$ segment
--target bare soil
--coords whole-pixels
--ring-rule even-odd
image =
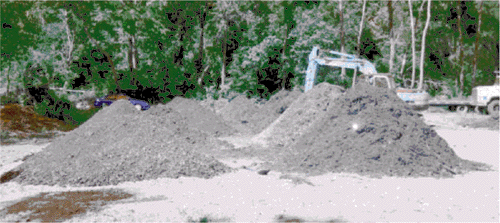
[[[460,125],[455,113],[438,113],[424,112],[422,117],[408,110],[391,95],[376,89],[366,91],[338,96],[331,110],[323,111],[324,115],[309,115],[312,122],[297,138],[297,142],[285,147],[276,147],[277,143],[271,143],[266,147],[254,142],[254,135],[223,135],[229,144],[216,139],[218,130],[196,128],[194,123],[189,124],[191,118],[168,106],[153,107],[150,111],[140,113],[128,104],[116,102],[99,112],[90,120],[66,136],[57,138],[48,147],[30,150],[2,148],[2,155],[14,157],[5,161],[0,175],[12,170],[24,170],[19,176],[30,172],[44,176],[27,177],[23,181],[18,177],[0,185],[0,220],[21,221],[43,219],[36,215],[37,210],[47,210],[44,214],[51,221],[59,212],[47,209],[50,203],[65,199],[54,194],[72,191],[80,193],[84,207],[74,204],[74,211],[63,214],[69,222],[146,222],[224,221],[265,222],[307,222],[314,221],[337,222],[380,221],[449,221],[499,222],[498,130]],[[82,191],[102,191],[111,189],[123,192],[125,198],[108,204],[104,196],[94,196],[98,199],[85,201]],[[375,162],[362,159],[379,156],[383,166],[388,167],[389,173],[382,168],[373,170],[381,175],[374,177],[360,173]],[[332,168],[328,152],[338,152],[337,148],[350,148],[355,150],[341,152],[338,160],[344,168]],[[222,109],[206,117],[233,128],[238,129],[222,117]],[[274,122],[294,110],[293,103],[284,102],[277,111],[283,111]],[[398,172],[406,173],[408,166],[416,170],[425,169],[413,177],[401,177]],[[414,153],[404,149],[412,145],[427,145],[430,149]],[[400,165],[397,156],[408,158],[420,154],[410,165]],[[73,167],[88,168],[84,161],[90,161],[97,170],[85,169],[81,172],[70,172]],[[88,183],[67,184],[74,175],[86,178]],[[131,173],[132,178],[122,178],[112,183],[108,179],[115,179],[120,173]],[[179,100],[179,107],[196,108],[196,104]],[[318,164],[315,170],[328,171],[318,175],[308,169],[311,164]],[[216,165],[219,169],[207,168],[207,162]],[[113,163],[122,158],[132,163]],[[275,110],[280,102],[278,98],[271,107]],[[225,125],[214,124],[223,133]],[[409,125],[416,125],[417,131],[409,131]],[[267,103],[253,103],[260,109]],[[483,116],[469,118],[479,122]],[[385,138],[370,146],[366,145],[381,138]],[[400,140],[390,137],[400,133]],[[56,152],[74,157],[63,156],[57,157]],[[473,163],[477,169],[466,169]],[[156,169],[169,174],[156,174]],[[66,176],[60,175],[60,171],[68,171]],[[106,168],[121,165],[121,169]],[[160,165],[151,166],[156,159]],[[139,173],[149,177],[137,178]],[[305,107],[303,112],[309,112],[310,107]],[[259,128],[251,129],[247,133],[254,132]],[[327,100],[319,95],[317,100]],[[49,173],[44,175],[37,168]],[[246,117],[258,117],[249,113]],[[284,125],[283,128],[297,128]],[[247,103],[242,100],[237,105]]]

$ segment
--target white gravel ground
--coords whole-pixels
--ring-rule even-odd
[[[298,217],[308,221],[342,219],[350,222],[369,221],[385,222],[402,221],[465,222],[499,222],[500,210],[499,201],[499,131],[476,129],[450,128],[441,128],[436,130],[449,144],[460,157],[471,160],[484,162],[494,166],[495,171],[485,172],[474,172],[449,179],[417,178],[392,178],[372,179],[350,174],[330,174],[307,178],[314,186],[303,183],[298,185],[292,180],[280,178],[281,174],[272,171],[266,176],[259,175],[254,171],[243,169],[238,172],[224,175],[207,180],[198,178],[162,179],[148,181],[124,183],[116,186],[85,188],[73,188],[20,185],[16,183],[8,183],[0,185],[0,209],[24,197],[35,195],[40,192],[109,188],[122,188],[137,195],[134,198],[107,206],[103,211],[73,218],[68,222],[108,222],[112,221],[127,222],[183,222],[207,217],[223,221],[252,222],[272,222],[280,214]],[[258,160],[241,160],[235,164],[228,160],[234,166],[250,166]],[[2,147],[2,156],[6,154],[8,147]]]

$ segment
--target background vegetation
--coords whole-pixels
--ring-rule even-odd
[[[407,87],[417,87],[417,82],[408,85],[422,71],[423,77],[421,85],[432,94],[469,95],[473,86],[494,84],[494,71],[499,69],[499,1],[349,1],[336,1],[76,1],[1,1],[1,83],[23,104],[36,105],[37,111],[62,120],[70,118],[75,124],[80,122],[68,101],[47,89],[54,87],[83,90],[96,90],[98,97],[108,93],[125,93],[153,104],[166,102],[177,96],[203,99],[208,96],[224,96],[232,92],[242,93],[252,97],[267,98],[276,91],[303,85],[308,55],[313,46],[357,55],[374,63],[379,73],[393,73],[397,81]],[[349,87],[354,71],[322,68],[318,75],[318,81],[324,81]],[[431,4],[428,31],[424,36],[428,4]],[[412,41],[416,46],[414,55],[412,49]],[[412,26],[416,37],[412,40]],[[423,68],[418,66],[423,58]]]

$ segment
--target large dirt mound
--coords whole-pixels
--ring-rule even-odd
[[[279,117],[263,131],[255,137],[258,140],[264,140],[267,144],[272,145],[288,146],[293,143],[309,128],[318,120],[322,118],[334,105],[334,101],[342,94],[341,90],[336,86],[328,83],[320,83],[306,93],[298,95],[299,97],[291,103],[289,107],[285,110],[283,114]]]
[[[176,178],[182,176],[190,176],[207,178],[230,171],[231,169],[213,158],[196,151],[200,147],[211,147],[209,139],[200,131],[188,128],[186,121],[179,113],[169,108],[154,106],[146,112],[138,112],[127,100],[120,100],[95,114],[91,119],[67,135],[56,140],[41,152],[30,157],[15,170],[23,170],[14,181],[30,184],[92,186],[115,185],[121,182],[154,179],[162,177]]]
[[[267,101],[262,101],[259,103],[254,99],[249,99],[242,95],[236,97],[228,102],[225,107],[221,109],[219,114],[223,117],[225,121],[231,124],[235,128],[245,135],[251,135],[256,134],[262,131],[279,117],[302,93],[297,90],[292,91],[282,90],[275,94]]]
[[[258,128],[255,123],[252,119],[252,115],[259,112],[260,108],[260,105],[256,103],[256,101],[252,99],[249,99],[242,95],[240,95],[228,101],[228,103],[219,111],[219,115],[230,125],[241,133],[246,135],[249,134],[253,134],[257,131],[256,129]]]
[[[208,109],[201,106],[197,101],[184,98],[180,97],[176,97],[166,105],[166,108],[171,108],[176,111],[180,113],[184,118],[188,127],[200,130],[210,135],[217,136],[225,136],[233,134],[238,131],[226,124],[221,117],[217,115],[212,111]]]
[[[284,171],[303,172],[313,174],[322,174],[328,172],[348,172],[374,176],[421,176],[448,177],[470,171],[490,169],[486,165],[461,159],[454,152],[440,136],[422,121],[393,91],[364,84],[360,84],[355,90],[351,89],[334,101],[335,106],[328,109],[326,114],[312,126],[302,136],[297,143],[281,150],[283,156],[275,163],[273,168]]]

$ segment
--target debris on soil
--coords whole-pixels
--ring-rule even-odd
[[[91,186],[115,185],[127,181],[138,181],[163,177],[174,178],[185,176],[208,178],[233,170],[203,151],[217,148],[213,140],[206,134],[196,129],[191,129],[187,126],[185,118],[173,109],[162,106],[155,106],[145,112],[137,111],[127,100],[118,100],[108,107],[101,110],[90,119],[79,127],[63,137],[57,139],[42,151],[29,158],[16,169],[23,171],[13,181],[29,184]]]
[[[460,159],[443,139],[434,131],[392,91],[388,89],[375,87],[362,83],[355,90],[351,89],[336,99],[326,112],[318,121],[314,122],[300,138],[297,143],[284,148],[275,148],[282,153],[279,159],[272,164],[271,169],[286,172],[300,172],[312,175],[323,174],[329,172],[348,172],[375,177],[388,176],[411,177],[450,177],[470,171],[478,171],[491,170],[488,165]],[[301,120],[287,126],[290,132],[300,129]]]
[[[499,117],[491,117],[491,116],[487,118],[482,120],[469,121],[465,121],[465,120],[458,124],[464,127],[475,128],[484,128],[492,130],[499,130],[500,128],[500,122],[498,118]]]
[[[255,138],[266,141],[271,144],[285,147],[293,143],[309,128],[318,120],[320,120],[331,108],[335,106],[335,99],[339,97],[342,93],[340,89],[334,85],[327,83],[320,83],[306,93],[301,95],[287,108],[285,112],[264,130],[255,137]]]
[[[180,97],[176,97],[166,105],[166,108],[170,108],[176,111],[182,115],[186,121],[187,126],[217,137],[222,136],[226,136],[234,134],[236,130],[225,123],[222,118],[218,116],[212,111],[203,107],[195,100],[188,99]]]
[[[307,184],[311,186],[314,186],[314,184],[306,179],[305,177],[291,175],[289,174],[284,174],[280,176],[279,179],[286,179],[290,180],[295,184],[303,184],[303,183]]]
[[[74,191],[55,193],[42,193],[37,196],[24,199],[4,209],[0,210],[0,216],[5,216],[5,220],[18,222],[20,221],[29,222],[33,221],[52,222],[62,221],[70,219],[76,215],[84,214],[89,211],[98,211],[100,208],[108,203],[119,200],[130,198],[133,195],[117,190],[102,190],[98,191]]]
[[[0,180],[0,184],[8,182],[19,175],[22,171],[23,170],[11,170],[13,171],[9,171],[1,175]]]
[[[308,219],[307,220],[299,217],[294,216],[290,216],[281,214],[282,215],[278,215],[275,217],[275,221],[279,223],[293,223],[312,222],[316,222],[335,223],[342,223],[349,222],[341,218],[339,218],[328,220],[320,221],[316,220]]]

